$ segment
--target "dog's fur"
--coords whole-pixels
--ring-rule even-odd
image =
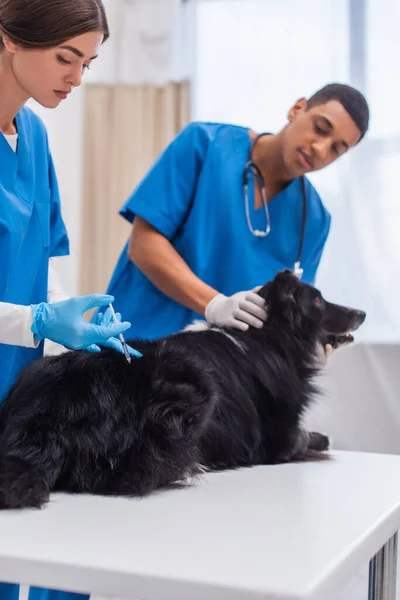
[[[329,447],[326,436],[301,430],[301,418],[315,392],[313,380],[320,366],[316,358],[318,345],[330,343],[334,346],[353,339],[345,333],[356,328],[364,321],[365,313],[325,302],[318,290],[300,281],[285,270],[258,292],[266,301],[268,317],[262,329],[251,328],[246,332],[224,328],[211,328],[201,331],[185,331],[151,342],[132,340],[131,345],[143,352],[143,357],[128,364],[122,354],[106,348],[99,354],[77,351],[40,359],[24,369],[8,394],[0,411],[0,508],[41,507],[53,491],[133,496],[147,494],[156,489],[176,485],[204,469],[217,470],[304,459],[309,451],[324,451]]]

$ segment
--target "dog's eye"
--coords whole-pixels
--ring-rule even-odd
[[[315,297],[314,303],[316,307],[320,308],[322,305],[322,299],[321,297],[317,297],[316,299]]]

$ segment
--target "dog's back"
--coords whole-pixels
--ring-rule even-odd
[[[38,473],[44,479],[32,505],[41,505],[51,490],[127,495],[141,495],[177,482],[187,475],[195,475],[199,467],[198,435],[212,410],[215,396],[206,365],[187,360],[180,347],[172,351],[164,344],[147,343],[145,357],[128,365],[123,356],[111,350],[103,350],[100,355],[83,352],[71,352],[55,357],[42,358],[26,368],[10,391],[0,411],[0,508],[19,506],[27,480],[20,478],[21,486],[17,485],[22,460],[35,468],[31,478],[31,486],[38,486]],[[14,490],[6,489],[13,477],[15,473]],[[19,470],[12,461],[11,457],[19,460]]]

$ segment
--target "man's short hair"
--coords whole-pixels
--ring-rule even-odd
[[[335,100],[341,103],[361,132],[360,142],[367,132],[369,124],[369,109],[368,104],[363,94],[349,85],[336,83],[332,83],[325,86],[313,94],[308,100],[307,109],[314,107],[314,106],[324,104],[331,100]]]

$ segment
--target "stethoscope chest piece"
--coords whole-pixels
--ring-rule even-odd
[[[256,237],[263,238],[267,236],[270,231],[270,229],[269,227],[266,231],[262,231],[257,229],[252,231],[253,235]]]
[[[300,261],[297,261],[294,265],[293,269],[292,271],[295,277],[296,277],[300,280],[302,277],[304,270],[303,272],[303,268],[301,268]]]

